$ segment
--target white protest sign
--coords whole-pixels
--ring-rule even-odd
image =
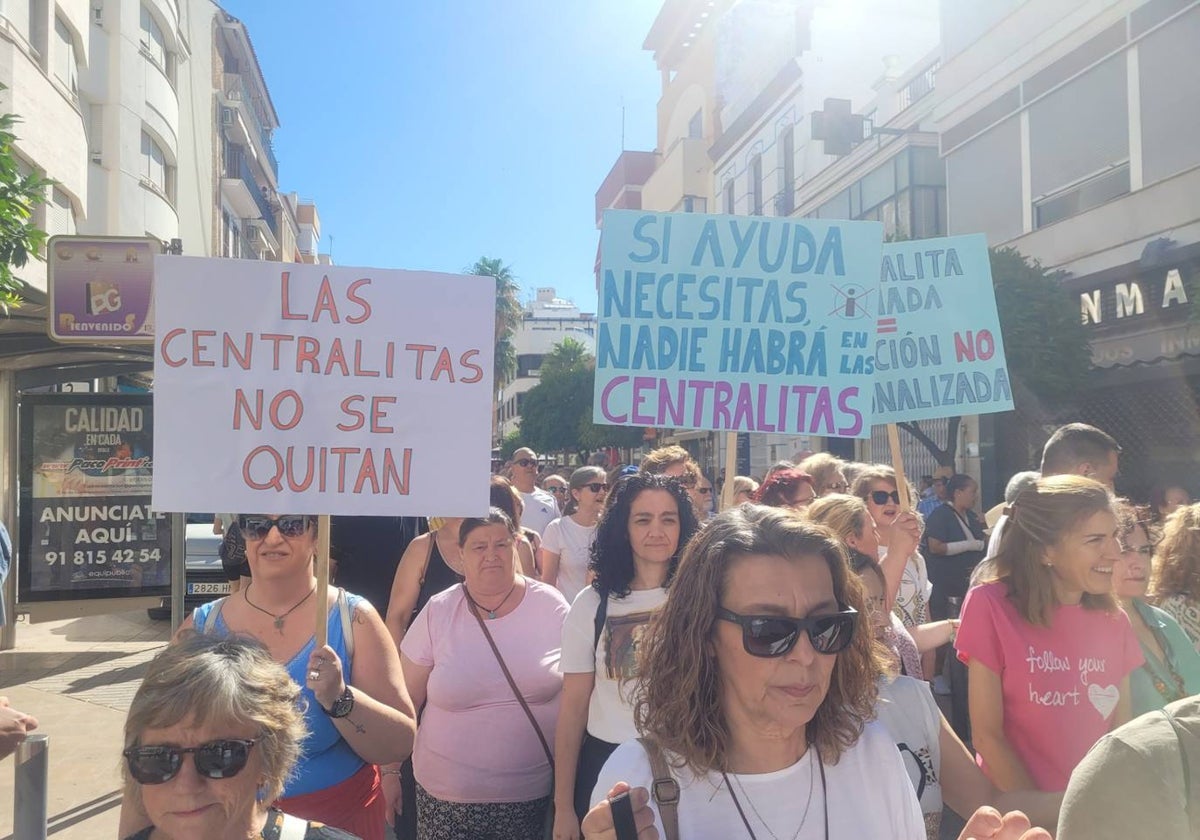
[[[495,287],[493,278],[404,271],[165,256],[155,258],[155,415],[153,505],[156,510],[218,512],[359,515],[478,515],[487,509],[490,466]]]

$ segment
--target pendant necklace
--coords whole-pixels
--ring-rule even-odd
[[[275,627],[279,634],[283,635],[283,627],[285,618],[297,609],[311,597],[316,589],[315,585],[304,597],[292,607],[283,613],[277,615],[253,603],[249,597],[249,591],[252,586],[252,583],[247,586],[244,594],[246,602],[253,608],[271,617]]]
[[[519,579],[514,579],[513,585],[501,601],[495,608],[488,608],[479,604],[466,588],[465,582],[463,588],[469,602],[475,607],[486,612],[488,619],[493,620],[497,618],[496,612],[504,606],[515,590]]]
[[[722,770],[722,778],[740,818],[751,840],[758,840],[726,773]],[[829,821],[827,795],[827,785],[823,762],[814,757],[809,761],[816,760],[822,782],[822,793],[824,816],[824,834],[825,840],[829,839]],[[810,786],[809,795],[800,824],[791,839],[795,840],[799,837],[811,806],[813,787],[813,776],[810,771]],[[759,822],[763,825],[775,840],[779,840],[770,827],[758,812],[743,786],[742,792]],[[810,745],[810,751],[815,751],[815,747]],[[742,782],[738,779],[739,787]]]

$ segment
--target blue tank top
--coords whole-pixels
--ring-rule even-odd
[[[342,737],[307,685],[306,674],[308,661],[315,647],[315,635],[285,666],[294,683],[301,686],[301,704],[308,735],[302,743],[300,756],[282,794],[284,798],[311,793],[328,788],[347,779],[360,769],[365,763]],[[352,684],[352,663],[348,654],[341,615],[336,603],[327,620],[328,643],[343,663],[344,678],[347,684]],[[230,631],[219,613],[213,627],[207,627],[210,614],[218,600],[197,607],[193,615],[193,623],[201,632],[227,635]],[[351,615],[362,598],[346,592],[347,604]]]

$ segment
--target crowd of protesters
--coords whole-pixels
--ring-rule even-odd
[[[964,839],[1183,837],[1189,812],[1200,824],[1200,783],[1181,769],[1200,762],[1200,510],[1178,486],[1161,487],[1145,510],[1113,496],[1121,449],[1100,429],[1073,423],[1056,430],[1044,447],[1039,471],[1014,475],[1002,505],[981,515],[975,478],[946,469],[905,487],[889,465],[848,463],[823,451],[772,465],[763,476],[711,477],[678,445],[655,449],[636,465],[549,470],[531,449],[519,448],[490,485],[490,507],[483,516],[394,523],[404,541],[379,549],[393,557],[368,599],[335,585],[329,589],[327,645],[311,636],[317,518],[247,514],[221,518],[235,591],[197,610],[147,675],[127,722],[121,837],[493,838],[500,840],[603,838],[939,838],[947,806],[967,821]],[[1145,789],[1150,808],[1132,804],[1121,785]]]

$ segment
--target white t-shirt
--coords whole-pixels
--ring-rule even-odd
[[[556,585],[568,602],[573,602],[579,592],[587,586],[587,570],[590,548],[595,538],[596,526],[582,526],[566,515],[556,519],[549,524],[542,533],[542,546],[546,551],[559,555],[559,567]]]
[[[638,738],[633,718],[632,696],[637,644],[641,634],[653,611],[666,602],[666,589],[634,590],[625,598],[609,597],[606,619],[598,645],[594,647],[595,629],[594,622],[601,596],[593,587],[587,587],[580,592],[573,603],[564,626],[560,667],[563,673],[595,673],[595,685],[590,697],[587,730],[593,737],[615,744]]]
[[[1003,532],[1008,523],[1009,516],[1003,513],[991,530],[987,546],[986,557],[977,564],[971,573],[970,583],[972,587],[979,585],[986,579],[992,579],[995,575],[995,563],[994,559],[998,551]]]
[[[928,604],[933,585],[929,582],[925,560],[919,552],[914,552],[906,561],[893,609],[907,629],[926,623],[930,620]],[[886,546],[880,546],[878,551],[881,564],[886,561],[887,551]]]
[[[928,840],[938,840],[943,809],[942,787],[940,781],[940,738],[941,715],[927,683],[905,676],[896,676],[893,681],[881,680],[879,687],[879,698],[876,708],[878,720],[884,724],[897,746],[914,791],[919,794]]]
[[[825,766],[826,783],[824,792],[813,751],[787,769],[766,774],[729,775],[739,801],[756,836],[824,840],[825,809],[828,810],[829,840],[876,840],[924,840],[926,835],[919,806],[912,785],[908,782],[900,756],[886,729],[878,721],[868,724],[855,745],[843,753],[837,764]],[[685,767],[671,769],[681,792],[678,808],[680,836],[688,840],[721,840],[748,836],[719,771],[697,778]],[[601,801],[618,780],[649,789],[653,778],[648,758],[640,742],[625,743],[614,752],[601,771],[592,795],[592,804]],[[656,803],[651,802],[660,838],[665,836]]]
[[[552,521],[560,516],[556,501],[550,493],[535,487],[531,493],[526,493],[518,490],[524,507],[521,517],[521,526],[536,531],[540,536]]]

